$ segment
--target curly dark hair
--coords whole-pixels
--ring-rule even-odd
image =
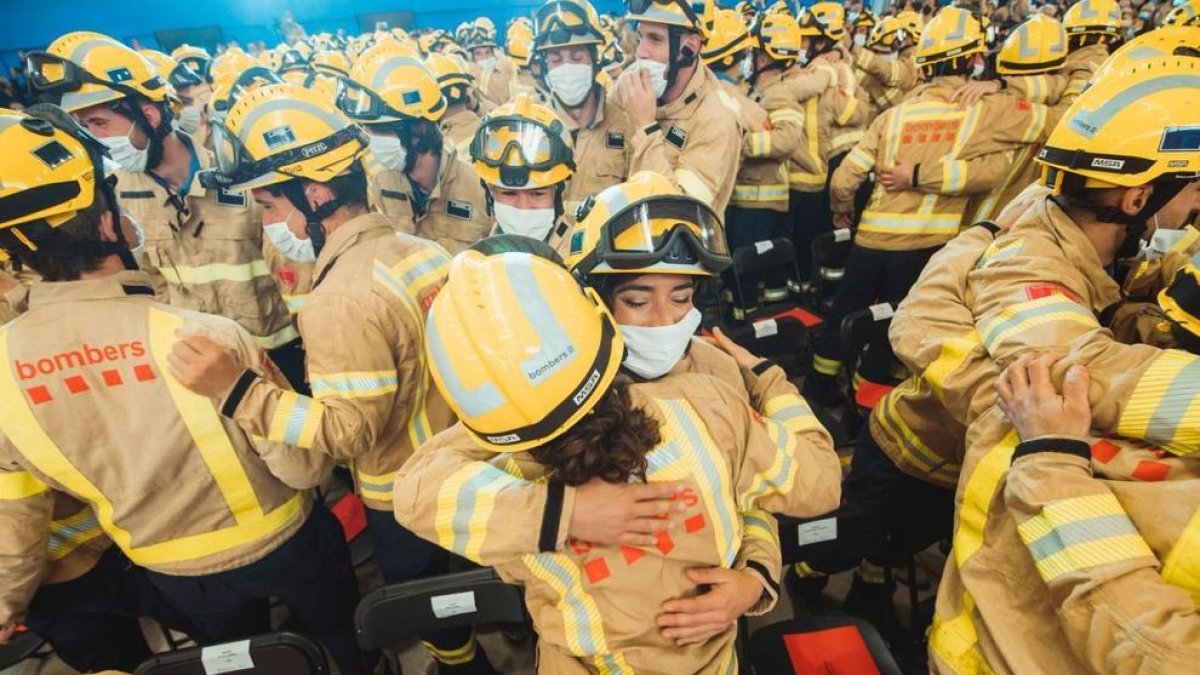
[[[569,486],[577,486],[597,477],[611,483],[626,483],[632,477],[645,482],[647,465],[646,456],[661,440],[659,423],[644,410],[633,405],[629,390],[632,381],[627,375],[618,375],[609,391],[599,400],[594,409],[563,435],[532,451],[533,458],[548,469],[553,477]]]

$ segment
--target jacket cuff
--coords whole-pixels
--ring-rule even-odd
[[[753,560],[747,560],[742,570],[754,574],[759,580],[763,587],[762,595],[756,604],[745,612],[745,616],[760,616],[770,612],[774,607],[778,599],[780,588],[778,582],[773,579],[765,565]]]
[[[566,544],[567,532],[573,510],[575,492],[573,488],[568,488],[562,481],[552,480],[547,483],[547,492],[538,541],[538,551],[543,554],[560,550]]]
[[[241,375],[225,398],[221,405],[221,414],[226,417],[232,419],[236,413],[237,409],[251,385],[257,380],[259,376],[251,370],[247,369]]]
[[[1074,456],[1090,461],[1091,457],[1091,448],[1088,442],[1076,438],[1068,437],[1043,436],[1019,443],[1011,458],[1013,462],[1022,457],[1033,454],[1045,452],[1055,452]]]

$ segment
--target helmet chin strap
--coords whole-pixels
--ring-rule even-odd
[[[1140,251],[1140,242],[1148,227],[1148,223],[1164,206],[1178,195],[1189,182],[1184,180],[1160,180],[1152,183],[1154,189],[1141,209],[1135,214],[1127,214],[1117,206],[1097,205],[1080,198],[1067,195],[1060,195],[1052,199],[1061,206],[1072,206],[1085,209],[1093,213],[1098,221],[1125,225],[1126,235],[1116,254],[1118,260],[1136,257]]]
[[[666,75],[666,84],[668,91],[675,83],[680,69],[689,67],[696,62],[696,53],[690,49],[683,53],[681,45],[683,29],[677,26],[668,26],[668,38],[669,60]]]
[[[314,253],[319,256],[326,240],[326,234],[322,221],[331,215],[341,206],[340,201],[335,198],[314,209],[310,206],[304,190],[304,182],[298,179],[294,179],[279,185],[279,189],[292,205],[305,216],[306,224],[306,230],[313,244]]]
[[[166,103],[153,103],[160,111],[161,121],[159,127],[155,128],[145,114],[136,100],[128,96],[118,101],[114,106],[115,111],[131,119],[146,135],[149,143],[146,170],[155,169],[162,161],[164,153],[163,142],[174,130],[171,124],[174,115]]]

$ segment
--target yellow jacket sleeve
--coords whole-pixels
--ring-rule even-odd
[[[662,174],[685,193],[722,210],[725,205],[713,203],[717,195],[729,192],[728,187],[735,179],[740,159],[742,134],[731,112],[727,117],[692,126],[688,131],[686,144],[673,164],[670,159],[665,135],[668,130],[657,125],[633,131],[631,140],[632,152],[629,173],[647,170]]]
[[[985,193],[1000,184],[1010,169],[1013,159],[1012,152],[1001,151],[965,159],[957,159],[944,155],[939,157],[933,162],[916,165],[915,173],[916,183],[913,188],[919,192],[952,195],[965,195]]]
[[[748,571],[756,575],[763,585],[764,593],[762,599],[745,614],[751,616],[760,616],[770,612],[777,602],[779,591],[779,584],[782,574],[782,557],[777,522],[772,515],[760,509],[754,509],[741,513],[743,528],[743,539],[733,566],[734,569]]]
[[[780,159],[791,157],[800,146],[804,137],[804,118],[795,101],[787,92],[787,83],[783,82],[771,88],[759,103],[767,112],[770,123],[770,129],[749,131],[743,138],[742,151],[744,157]]]
[[[1159,561],[1105,483],[1092,478],[1087,442],[1068,439],[1042,438],[1020,445],[1005,487],[1005,504],[1017,524],[1018,532],[1046,586],[1072,651],[1096,672],[1145,673],[1193,673],[1200,658],[1200,617],[1193,599],[1183,588],[1170,584],[1161,576]],[[1034,443],[1055,449],[1022,456],[1022,450]]]
[[[0,531],[5,532],[0,538],[0,626],[10,625],[21,621],[47,567],[46,563],[54,496],[50,487],[10,458],[6,439],[0,436]]]
[[[862,139],[848,154],[832,175],[830,185],[831,210],[835,213],[849,213],[853,210],[855,193],[876,165],[881,137],[890,120],[890,115],[886,113],[878,116],[864,132]]]

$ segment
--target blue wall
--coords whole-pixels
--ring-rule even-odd
[[[72,30],[94,30],[128,41],[135,38],[145,47],[157,46],[152,33],[157,30],[219,26],[226,40],[235,39],[243,44],[255,40],[266,40],[271,46],[279,41],[274,26],[284,11],[291,10],[299,22],[311,33],[343,28],[352,33],[360,32],[356,15],[365,13],[407,11],[414,12],[416,26],[452,29],[459,23],[483,15],[491,16],[501,28],[510,16],[530,13],[542,0],[426,0],[422,3],[409,0],[153,0],[0,0],[0,58],[13,65],[17,49],[42,48],[59,35]],[[595,0],[598,11],[619,11],[622,3],[617,0]]]

